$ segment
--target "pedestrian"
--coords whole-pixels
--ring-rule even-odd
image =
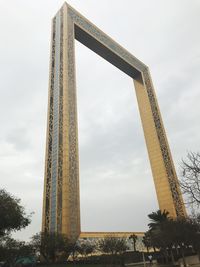
[[[151,267],[152,262],[152,258],[153,258],[151,254],[149,255],[148,256],[148,257],[150,265]]]

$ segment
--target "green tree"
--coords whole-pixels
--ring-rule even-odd
[[[6,235],[8,235],[13,231],[22,230],[20,229],[24,228],[29,225],[31,221],[30,216],[31,218],[31,215],[27,215],[23,206],[21,205],[20,204],[21,200],[13,196],[9,193],[3,189],[1,189],[0,192],[0,238]]]
[[[171,257],[171,260],[174,266],[174,262],[173,247],[172,237],[171,226],[171,220],[167,220],[160,223],[160,225],[155,228],[149,230],[149,233],[152,247],[160,249],[163,254],[165,258],[166,262],[168,262],[168,257]]]
[[[82,258],[83,256],[85,260],[86,259],[88,255],[93,253],[95,250],[95,245],[87,241],[83,242],[85,241],[81,242],[79,242],[76,249],[78,253],[82,255]]]
[[[99,242],[99,247],[102,252],[113,255],[116,254],[121,253],[127,250],[128,247],[127,246],[126,238],[120,238],[112,236],[106,236],[106,237],[101,239]]]
[[[166,262],[168,262],[168,257],[171,256],[171,259],[174,264],[174,259],[172,247],[171,236],[170,230],[169,232],[168,229],[171,219],[169,216],[169,212],[165,210],[164,211],[158,210],[155,212],[153,212],[148,215],[150,222],[148,225],[149,226],[149,230],[147,233],[147,237],[148,235],[150,242],[151,240],[151,245],[153,248],[157,248],[161,250],[164,255]],[[170,254],[169,256],[168,252],[169,250]]]
[[[14,266],[15,263],[17,259],[18,259],[21,257],[34,256],[34,252],[32,246],[22,241],[18,241],[8,236],[7,236],[0,239],[0,261],[4,261],[10,266]]]
[[[111,262],[113,265],[114,260],[118,254],[120,257],[122,265],[123,263],[123,253],[128,249],[126,237],[125,239],[124,237],[120,238],[112,236],[106,236],[106,237],[99,240],[99,245],[98,243],[99,249],[100,251],[104,253],[112,255],[111,256]]]
[[[162,223],[168,221],[170,219],[169,216],[169,212],[165,210],[164,211],[158,210],[155,212],[153,212],[148,215],[149,219],[150,219],[150,223],[148,225],[151,230],[153,229],[160,228],[162,225]]]
[[[184,265],[185,266],[186,266],[185,255],[185,248],[192,245],[193,247],[198,236],[198,225],[193,222],[190,218],[178,218],[176,219],[175,219],[170,222],[171,226],[169,230],[171,235],[172,241],[175,247],[176,246],[180,247],[180,250]]]
[[[196,228],[196,234],[194,238],[193,239],[193,249],[195,250],[199,257],[199,261],[200,259],[200,214],[192,214],[191,220],[193,224]]]
[[[76,258],[77,260],[78,255],[80,252],[80,246],[79,241],[75,241],[77,242],[70,243],[69,246],[70,256],[71,254],[73,262],[75,265]]]
[[[36,252],[39,252],[47,262],[57,262],[55,261],[62,258],[66,258],[68,257],[70,253],[72,248],[70,243],[68,239],[65,235],[53,232],[51,233],[43,232],[35,234],[32,238],[31,243],[31,244]]]
[[[143,243],[147,250],[148,253],[149,251],[149,250],[152,246],[151,233],[152,232],[149,231],[145,232],[143,237],[142,240]]]
[[[198,222],[189,218],[174,218],[176,219],[169,218],[166,211],[164,215],[159,212],[155,212],[150,214],[149,218],[151,218],[151,222],[149,225],[150,228],[148,232],[151,238],[151,244],[159,249],[164,252],[167,261],[168,256],[170,256],[173,264],[174,264],[174,260],[173,249],[178,247],[181,253],[181,258],[182,256],[184,266],[186,266],[185,255],[185,249],[190,246],[196,247],[198,248],[200,244],[198,240],[200,231],[199,230],[200,228]],[[155,219],[153,222],[153,217]],[[161,219],[157,219],[160,217]],[[161,216],[156,216],[159,215]]]

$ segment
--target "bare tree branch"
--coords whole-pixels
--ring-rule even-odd
[[[182,160],[181,164],[180,165],[181,170],[180,185],[182,189],[183,194],[185,194],[188,199],[187,205],[188,204],[193,204],[197,206],[200,206],[200,154],[198,151],[197,153],[193,152],[188,152],[186,159]]]

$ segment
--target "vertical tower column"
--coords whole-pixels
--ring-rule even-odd
[[[53,128],[53,106],[54,96],[53,98],[54,90],[54,85],[55,63],[55,34],[56,18],[54,17],[52,21],[51,40],[50,62],[49,71],[49,81],[48,102],[48,106],[47,125],[46,144],[45,165],[44,185],[43,202],[43,208],[42,227],[42,231],[45,232],[49,232],[50,230],[50,218],[51,194],[52,162],[52,150]]]
[[[148,152],[150,162],[158,201],[160,209],[168,211],[172,217],[182,216],[186,216],[185,206],[184,206],[182,197],[175,169],[171,155],[160,113],[158,105],[152,83],[148,69],[147,69],[137,78],[134,81],[136,93],[143,129]]]
[[[51,52],[50,69],[49,94],[48,109],[47,141],[46,146],[45,180],[44,185],[43,218],[42,230],[49,232],[56,232],[64,234],[71,240],[76,240],[80,233],[80,211],[79,188],[79,171],[78,148],[78,135],[77,112],[75,76],[74,36],[73,23],[68,15],[67,9],[67,5],[64,5],[57,13],[52,22],[52,38],[51,42],[52,46]]]
[[[63,183],[62,187],[63,192],[62,201],[62,233],[67,235],[71,240],[76,240],[80,234],[80,220],[79,177],[79,167],[78,144],[78,133],[77,110],[76,88],[75,75],[75,43],[73,22],[68,14],[67,5],[63,5],[62,10],[63,8]]]

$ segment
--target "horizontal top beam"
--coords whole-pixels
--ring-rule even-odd
[[[144,64],[125,49],[103,32],[97,27],[89,21],[78,12],[66,3],[64,4],[67,5],[67,12],[74,24],[75,38],[80,42],[106,60],[131,77],[134,78],[136,77],[148,67]]]

